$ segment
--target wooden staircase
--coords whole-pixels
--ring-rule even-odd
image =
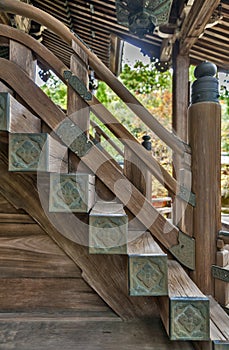
[[[145,167],[190,209],[195,205],[195,196],[185,187],[186,183],[181,185],[162,168],[157,162],[113,116],[89,92],[86,85],[65,66],[47,49],[30,37],[11,28],[0,25],[0,35],[8,40],[10,46],[12,41],[25,45],[39,59],[43,61],[68,85],[71,96],[76,96],[74,102],[70,102],[67,115],[56,106],[35,84],[19,65],[16,57],[10,61],[0,59],[1,72],[0,77],[18,97],[18,100],[13,97],[6,86],[2,84],[0,98],[0,124],[2,149],[1,154],[1,166],[5,169],[1,178],[6,181],[6,161],[10,174],[8,184],[0,189],[16,206],[20,206],[20,194],[24,193],[29,203],[24,202],[23,207],[67,253],[76,263],[82,266],[85,261],[91,259],[90,268],[97,261],[97,274],[102,262],[111,261],[117,255],[124,255],[125,266],[119,265],[128,272],[125,276],[127,296],[125,302],[128,307],[134,302],[141,309],[136,297],[150,298],[157,297],[162,321],[171,340],[195,341],[199,350],[228,348],[227,335],[228,324],[223,330],[218,312],[226,323],[228,319],[218,307],[211,308],[209,298],[202,293],[182,266],[195,270],[195,240],[165,219],[152,205],[149,201],[115,163],[107,158],[106,153],[93,144],[89,137],[87,125],[72,114],[73,106],[80,101],[81,106],[88,107],[109,126],[114,135],[122,139],[126,148],[138,156]],[[165,130],[150,114],[144,109],[143,120],[165,140],[172,149],[182,156],[187,168],[190,157],[190,147]],[[110,299],[107,292],[109,288],[106,281],[106,275],[103,276],[105,293],[89,269],[82,275],[114,310],[121,315],[118,295]],[[133,103],[132,109],[139,114],[139,105],[117,80],[111,80],[108,71],[99,63],[98,68],[100,72],[121,95],[125,102]],[[42,203],[43,210],[37,207],[38,195],[34,186],[34,178],[29,177],[34,173],[44,181],[43,186],[38,186],[38,192],[44,191],[46,198],[46,204]],[[73,40],[73,46],[79,67],[84,67],[89,55],[89,49],[84,50]],[[88,256],[82,263],[81,258],[82,252],[75,255],[73,245],[61,239],[62,234],[72,242],[86,246]],[[97,192],[98,180],[102,183],[102,188],[111,192],[116,196],[115,200],[105,201],[98,198]],[[84,171],[71,171],[71,165],[82,161]],[[57,234],[48,221],[56,222],[61,234]],[[134,215],[137,225],[128,228],[128,223]],[[88,229],[87,236],[79,237],[85,225]],[[107,281],[110,278],[118,284],[117,277],[107,276]],[[28,197],[30,190],[34,195],[34,202]],[[218,332],[211,331],[214,327],[219,328]],[[96,66],[98,61],[97,57],[92,65]],[[19,188],[13,185],[14,179]],[[8,152],[4,149],[8,143]],[[75,222],[80,223],[78,228]]]

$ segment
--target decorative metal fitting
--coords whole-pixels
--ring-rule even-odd
[[[228,283],[229,281],[229,271],[228,269],[213,265],[212,268],[212,276],[217,279],[219,279],[223,281]]]
[[[195,239],[185,234],[181,231],[179,231],[178,241],[178,245],[172,246],[169,250],[178,260],[181,263],[185,266],[192,270],[196,269],[195,268]]]
[[[196,203],[196,197],[194,193],[193,193],[185,187],[182,184],[179,189],[179,191],[178,196],[183,200],[188,203],[192,206],[195,207]]]
[[[77,76],[73,75],[71,71],[64,71],[63,77],[67,80],[69,84],[84,100],[88,101],[92,99],[92,94],[88,91],[86,87],[83,83]]]
[[[151,137],[149,135],[145,135],[141,138],[143,139],[142,145],[146,150],[151,151],[152,149],[152,145],[150,139],[151,141]]]
[[[207,101],[214,102],[218,103],[220,101],[218,100],[219,94],[219,88],[218,79],[213,76],[215,76],[217,71],[217,67],[212,63],[208,62],[204,62],[197,66],[194,72],[194,74],[197,80],[193,83],[192,88],[192,104],[198,103],[199,102],[203,102]]]

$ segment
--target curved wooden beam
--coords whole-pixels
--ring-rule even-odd
[[[129,147],[143,162],[152,174],[163,186],[174,194],[176,194],[180,187],[176,180],[169,174],[151,154],[142,147],[134,136],[121,124],[118,121],[98,100],[94,95],[91,101],[84,101],[90,106],[92,111],[108,128],[121,142]],[[5,25],[0,25],[0,36],[17,41],[18,42],[31,49],[38,58],[41,61],[48,65],[61,80],[67,85],[67,81],[64,78],[64,71],[68,69],[51,51],[27,34]]]
[[[45,12],[30,5],[14,0],[0,0],[0,11],[15,13],[32,19],[42,24],[59,36],[70,45],[72,44],[74,51],[78,45],[87,53],[90,65],[101,79],[103,79],[113,90],[128,106],[151,130],[176,153],[182,156],[186,152],[190,153],[190,147],[177,137],[171,133],[158,122],[156,118],[152,116],[150,112],[135,98],[97,56],[77,37],[61,22]]]

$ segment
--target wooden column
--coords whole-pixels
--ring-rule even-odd
[[[217,79],[213,77],[216,73],[216,68],[212,63],[205,62],[196,68],[195,73],[197,80],[193,85],[192,102],[188,112],[189,124],[189,142],[192,149],[192,189],[196,196],[196,205],[194,209],[193,229],[196,242],[196,268],[192,275],[193,279],[200,289],[206,294],[214,295],[214,282],[211,273],[211,266],[215,264],[216,254],[216,242],[218,231],[220,230],[221,220],[220,212],[221,208],[220,201],[220,140],[221,118],[221,110],[218,101],[218,83]]]
[[[176,45],[175,47],[174,63],[173,70],[174,68],[173,77],[173,116],[172,125],[173,129],[176,134],[180,138],[185,142],[187,142],[187,111],[189,99],[189,55],[182,55],[177,53],[178,49]]]
[[[173,130],[177,136],[185,142],[187,142],[188,135],[187,116],[187,112],[189,100],[189,55],[180,55],[178,43],[174,47],[174,57],[173,59],[174,63],[173,70],[174,68],[173,79],[173,111],[172,124]],[[192,236],[192,210],[191,206],[187,206],[185,202],[176,197],[176,199],[173,204],[173,223],[179,227],[182,231],[191,236]],[[177,179],[179,183],[189,189],[191,172],[190,172],[187,155],[182,159],[180,155],[173,153],[173,165],[174,175]]]

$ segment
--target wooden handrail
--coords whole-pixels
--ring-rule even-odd
[[[111,138],[110,140],[110,138],[100,127],[97,123],[92,120],[90,120],[90,123],[94,129],[95,129],[97,133],[104,137],[107,142],[108,140],[108,142],[119,154],[120,155],[123,157],[124,157],[124,154],[120,147],[119,148]]]
[[[93,96],[92,101],[86,101],[91,108],[92,111],[108,128],[122,143],[126,145],[140,158],[150,171],[157,179],[161,184],[174,194],[179,190],[179,185],[175,179],[166,171],[148,151],[143,148],[135,138],[123,125],[119,123],[113,115]],[[67,85],[67,81],[63,78],[64,71],[68,69],[61,61],[44,46],[28,35],[11,27],[4,25],[0,25],[0,35],[19,42],[28,47],[36,54],[41,61],[48,65],[50,65],[55,74]]]
[[[0,11],[15,13],[32,19],[42,24],[59,36],[70,45],[72,44],[73,50],[75,50],[76,46],[80,46],[88,55],[90,65],[102,80],[103,79],[113,90],[128,106],[151,130],[176,153],[182,156],[186,152],[190,153],[190,147],[172,133],[171,133],[158,122],[156,118],[152,116],[150,112],[135,98],[95,54],[77,37],[61,22],[52,16],[43,11],[32,6],[15,0],[0,0]]]

